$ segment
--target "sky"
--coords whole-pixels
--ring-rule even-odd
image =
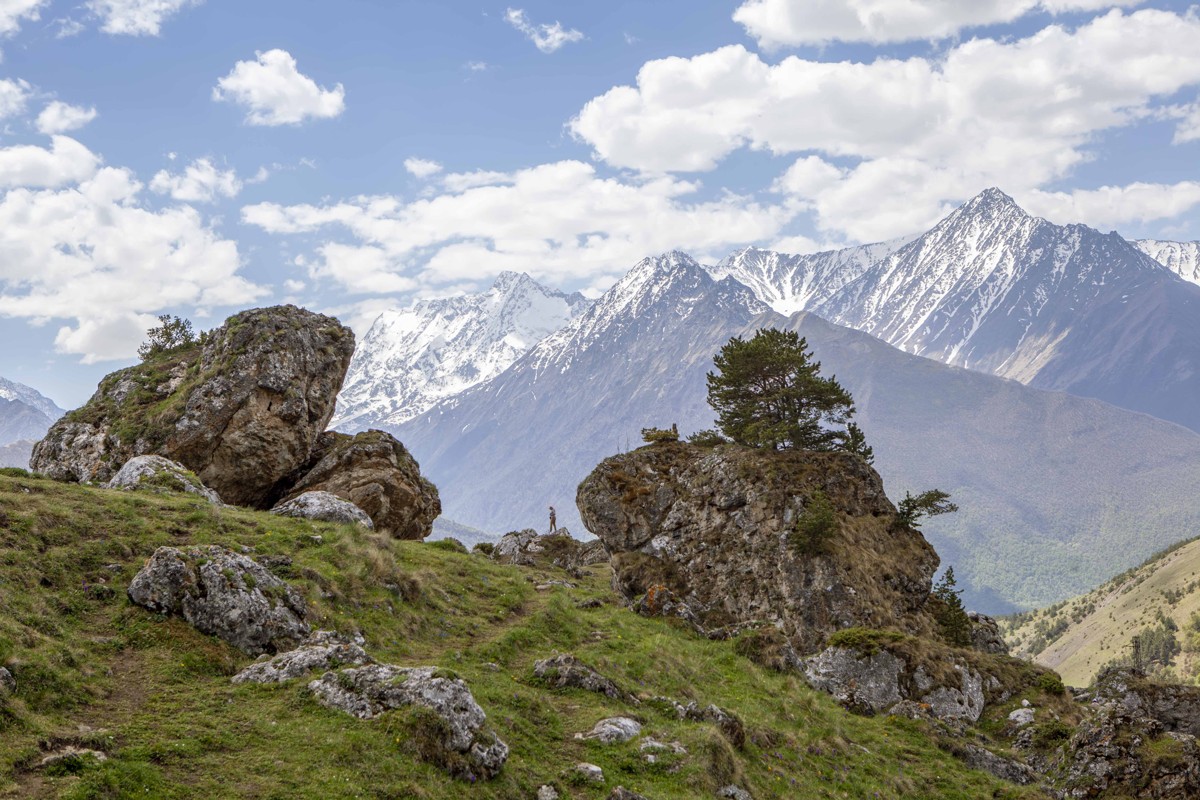
[[[32,385],[68,409],[83,403],[104,374],[134,362],[138,345],[158,314],[179,314],[204,330],[244,308],[288,302],[337,316],[363,334],[379,311],[421,298],[485,289],[502,269],[524,271],[552,287],[598,293],[644,256],[679,248],[709,262],[747,245],[805,253],[918,233],[984,188],[998,185],[1028,210],[1058,223],[1080,222],[1130,237],[1200,240],[1200,6],[1161,0],[610,0],[606,3],[346,0],[333,4],[270,0],[0,0],[0,376]]]

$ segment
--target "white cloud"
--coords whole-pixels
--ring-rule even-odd
[[[220,170],[208,159],[197,159],[188,166],[182,174],[172,174],[165,170],[159,171],[152,179],[150,185],[151,190],[160,194],[168,194],[175,200],[183,202],[206,203],[212,202],[219,197],[233,198],[240,193],[243,183],[238,177],[235,170]]]
[[[441,181],[443,188],[452,193],[459,193],[475,187],[504,185],[513,181],[513,174],[496,171],[482,170],[476,170],[471,172],[461,173],[451,173],[444,176]]]
[[[19,145],[0,149],[0,190],[16,187],[51,188],[86,180],[95,174],[102,160],[79,142],[69,137],[56,135],[52,137],[50,149],[31,145]]]
[[[1200,140],[1200,101],[1184,111],[1176,128],[1172,143],[1181,144]]]
[[[1011,22],[1033,11],[1041,10],[1053,13],[1100,10],[1113,7],[1141,5],[1143,0],[927,0],[746,0],[732,15],[762,47],[771,49],[786,46],[819,45],[835,41],[881,43],[946,38],[968,28]]]
[[[464,68],[471,72],[484,72],[490,70],[490,65],[482,61],[468,61],[464,66]]]
[[[1155,114],[1155,103],[1200,82],[1200,15],[1148,10],[1127,14],[1114,10],[1074,30],[1055,25],[1021,40],[974,40],[955,46],[938,58],[880,59],[867,63],[813,61],[792,56],[772,65],[738,45],[689,58],[669,58],[645,63],[634,86],[619,86],[587,103],[570,127],[608,163],[652,173],[709,170],[734,151],[746,147],[778,154],[808,154],[849,164],[839,180],[807,192],[822,229],[859,240],[887,239],[926,227],[950,206],[993,184],[1017,194],[1060,179],[1093,154],[1089,148],[1099,132],[1134,124]],[[777,185],[787,189],[787,175]]]
[[[195,210],[184,205],[151,212],[138,204],[141,186],[127,169],[102,168],[75,186],[57,189],[12,188],[0,200],[0,315],[28,319],[35,323],[69,320],[56,334],[56,347],[60,352],[79,355],[85,363],[133,356],[155,314],[170,309],[245,305],[266,293],[237,274],[241,263],[235,243],[218,237]]]
[[[96,118],[97,112],[95,108],[86,108],[75,106],[59,101],[53,101],[47,105],[39,115],[36,121],[36,125],[39,131],[49,135],[68,132],[82,128]]]
[[[579,41],[584,38],[584,34],[578,30],[572,29],[567,30],[557,21],[552,24],[535,24],[530,22],[523,10],[509,7],[506,11],[505,18],[508,23],[527,37],[542,52],[548,54],[555,52],[567,44]]]
[[[1142,223],[1179,216],[1200,206],[1200,182],[1185,181],[1173,184],[1136,183],[1124,186],[1106,186],[1092,190],[1074,190],[1070,192],[1054,192],[1032,191],[1015,197],[1026,210],[1060,224],[1082,222],[1105,231],[1131,223]]]
[[[314,278],[328,278],[355,293],[382,293],[484,280],[503,269],[521,269],[554,282],[574,278],[601,279],[619,274],[647,254],[681,247],[703,256],[721,256],[734,246],[774,239],[794,214],[782,205],[760,205],[745,197],[728,195],[706,203],[688,200],[700,186],[668,177],[632,182],[598,176],[593,165],[567,160],[502,175],[491,183],[408,203],[392,196],[366,197],[326,206],[261,204],[244,207],[242,220],[277,235],[342,231],[352,237],[352,243],[331,240],[319,248],[320,261],[304,262]]]
[[[166,19],[190,5],[197,5],[203,0],[89,0],[86,5],[89,10],[100,18],[102,23],[101,28],[104,32],[112,34],[142,36],[158,36],[161,31],[161,26]]]
[[[24,21],[37,21],[40,17],[40,11],[50,0],[0,0],[0,36],[12,35],[17,32]]]
[[[239,61],[227,76],[220,79],[212,94],[213,100],[231,102],[244,106],[248,111],[246,118],[247,125],[272,126],[301,123],[307,120],[338,117],[345,109],[345,94],[343,86],[339,83],[332,89],[326,89],[298,71],[296,61],[290,53],[279,48],[264,52],[258,52],[256,61]]]
[[[420,179],[424,179],[432,176],[443,170],[442,165],[435,161],[415,157],[405,158],[403,163],[406,170],[414,176]]]
[[[0,120],[19,115],[24,112],[29,97],[30,89],[29,84],[22,80],[0,79]]]
[[[53,21],[58,27],[54,38],[61,39],[71,38],[80,34],[87,28],[82,22],[72,18],[58,18]]]

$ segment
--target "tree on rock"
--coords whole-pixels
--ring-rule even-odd
[[[718,425],[722,433],[738,444],[771,449],[850,450],[870,459],[870,452],[857,426],[846,428],[855,411],[851,395],[834,379],[819,376],[820,363],[812,360],[806,340],[794,332],[768,328],[759,330],[752,339],[732,338],[713,359],[716,372],[707,374],[708,402],[718,412]]]
[[[159,325],[147,331],[147,340],[138,347],[138,355],[144,361],[160,353],[166,352],[182,346],[194,343],[196,339],[192,325],[189,320],[174,316],[164,314],[159,316]]]

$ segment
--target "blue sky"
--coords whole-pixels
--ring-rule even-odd
[[[102,375],[130,361],[148,319],[175,312],[209,328],[240,308],[286,301],[337,314],[363,332],[376,312],[419,296],[481,289],[502,269],[519,269],[560,288],[600,291],[641,256],[677,247],[711,260],[748,243],[800,252],[920,232],[956,204],[994,183],[1054,222],[1083,222],[1132,237],[1200,239],[1200,16],[1187,3],[1126,0],[982,0],[966,5],[927,0],[754,0],[579,3],[345,2],[334,4],[201,0],[0,0],[0,337],[0,375],[32,385],[69,408],[84,401]]]

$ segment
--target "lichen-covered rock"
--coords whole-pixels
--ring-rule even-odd
[[[390,434],[373,430],[352,436],[338,433],[326,433],[321,436],[309,464],[287,493],[288,500],[307,492],[322,491],[336,495],[363,510],[371,519],[376,530],[404,540],[422,540],[431,534],[434,519],[442,513],[437,488],[421,475],[419,465],[403,445]]]
[[[159,547],[133,579],[127,592],[131,602],[159,613],[179,615],[201,632],[217,636],[250,655],[290,650],[308,636],[311,627],[305,622],[306,608],[303,599],[295,590],[252,559],[218,546],[195,546],[186,548]]]
[[[278,499],[282,484],[311,459],[318,438],[328,422],[354,349],[354,334],[332,318],[289,306],[242,311],[198,343],[158,354],[141,364],[107,375],[86,405],[60,419],[34,449],[31,468],[59,480],[106,483],[131,457],[155,453],[186,466],[227,503],[266,509]]]
[[[318,670],[329,670],[344,666],[359,666],[374,663],[373,659],[358,645],[330,631],[317,631],[298,647],[271,657],[265,657],[243,669],[232,678],[233,683],[257,683],[262,684],[286,682]]]
[[[973,723],[980,718],[986,703],[985,676],[965,663],[950,661],[941,675],[936,677],[921,664],[913,664],[902,656],[881,648],[871,653],[848,647],[830,647],[819,654],[804,661],[806,677],[813,687],[829,693],[845,706],[861,713],[876,714],[887,712],[903,701],[914,701],[928,708],[930,715],[944,721],[958,720]]]
[[[356,505],[328,492],[320,491],[307,491],[272,508],[272,513],[283,516],[325,522],[347,524],[357,524],[370,530],[374,530],[374,525],[370,517]]]
[[[745,728],[740,718],[731,711],[712,704],[702,706],[693,700],[684,705],[668,697],[652,697],[651,702],[672,712],[681,720],[715,724],[722,733],[736,748],[740,749],[744,746],[746,737]]]
[[[0,667],[0,695],[12,693],[16,691],[17,685],[15,680],[8,668]]]
[[[617,786],[609,795],[608,800],[649,800],[645,796],[627,789],[621,786]]]
[[[205,486],[196,475],[182,465],[161,456],[151,455],[144,455],[131,458],[103,487],[110,489],[184,492],[197,495],[212,503],[221,505],[221,500],[217,493]]]
[[[627,742],[641,734],[642,726],[638,721],[628,717],[614,717],[601,720],[587,733],[576,734],[577,739],[595,740],[603,744],[615,744]]]
[[[1027,765],[1013,759],[1001,756],[979,745],[969,742],[961,742],[955,749],[955,754],[969,767],[989,773],[998,778],[1020,785],[1029,785],[1037,782],[1041,779],[1037,772]]]
[[[918,531],[896,525],[896,510],[886,496],[879,475],[865,462],[852,454],[799,451],[772,453],[729,445],[708,448],[682,443],[661,443],[604,460],[580,485],[576,499],[585,526],[602,540],[612,556],[615,587],[633,604],[653,591],[672,600],[673,613],[687,618],[708,635],[726,635],[747,625],[769,623],[781,629],[801,654],[819,651],[828,634],[848,626],[889,627],[921,635],[933,631],[926,607],[938,556]],[[837,513],[837,528],[821,541],[807,542],[797,525],[819,491],[827,497]]]
[[[441,763],[457,777],[470,780],[476,778],[488,779],[497,775],[508,757],[508,746],[486,727],[486,716],[463,680],[442,674],[436,667],[405,668],[391,665],[369,665],[327,673],[307,686],[321,703],[362,719],[371,719],[388,711],[408,706],[418,706],[432,711],[443,722],[440,745],[446,753]]]
[[[968,612],[968,616],[971,626],[972,645],[975,649],[985,653],[1003,655],[1009,655],[1009,649],[1001,633],[999,625],[994,618],[975,612]]]
[[[576,688],[605,695],[610,698],[628,701],[634,699],[613,682],[582,662],[572,654],[561,654],[534,663],[534,675],[552,688]]]
[[[608,562],[608,552],[599,540],[583,542],[572,537],[565,527],[552,534],[540,534],[532,529],[510,532],[501,537],[492,550],[492,558],[501,563],[525,566],[556,566],[569,571],[579,570],[598,563]]]
[[[602,768],[597,765],[586,762],[579,762],[573,769],[577,779],[585,783],[598,784],[603,784],[605,780],[604,774]]]

